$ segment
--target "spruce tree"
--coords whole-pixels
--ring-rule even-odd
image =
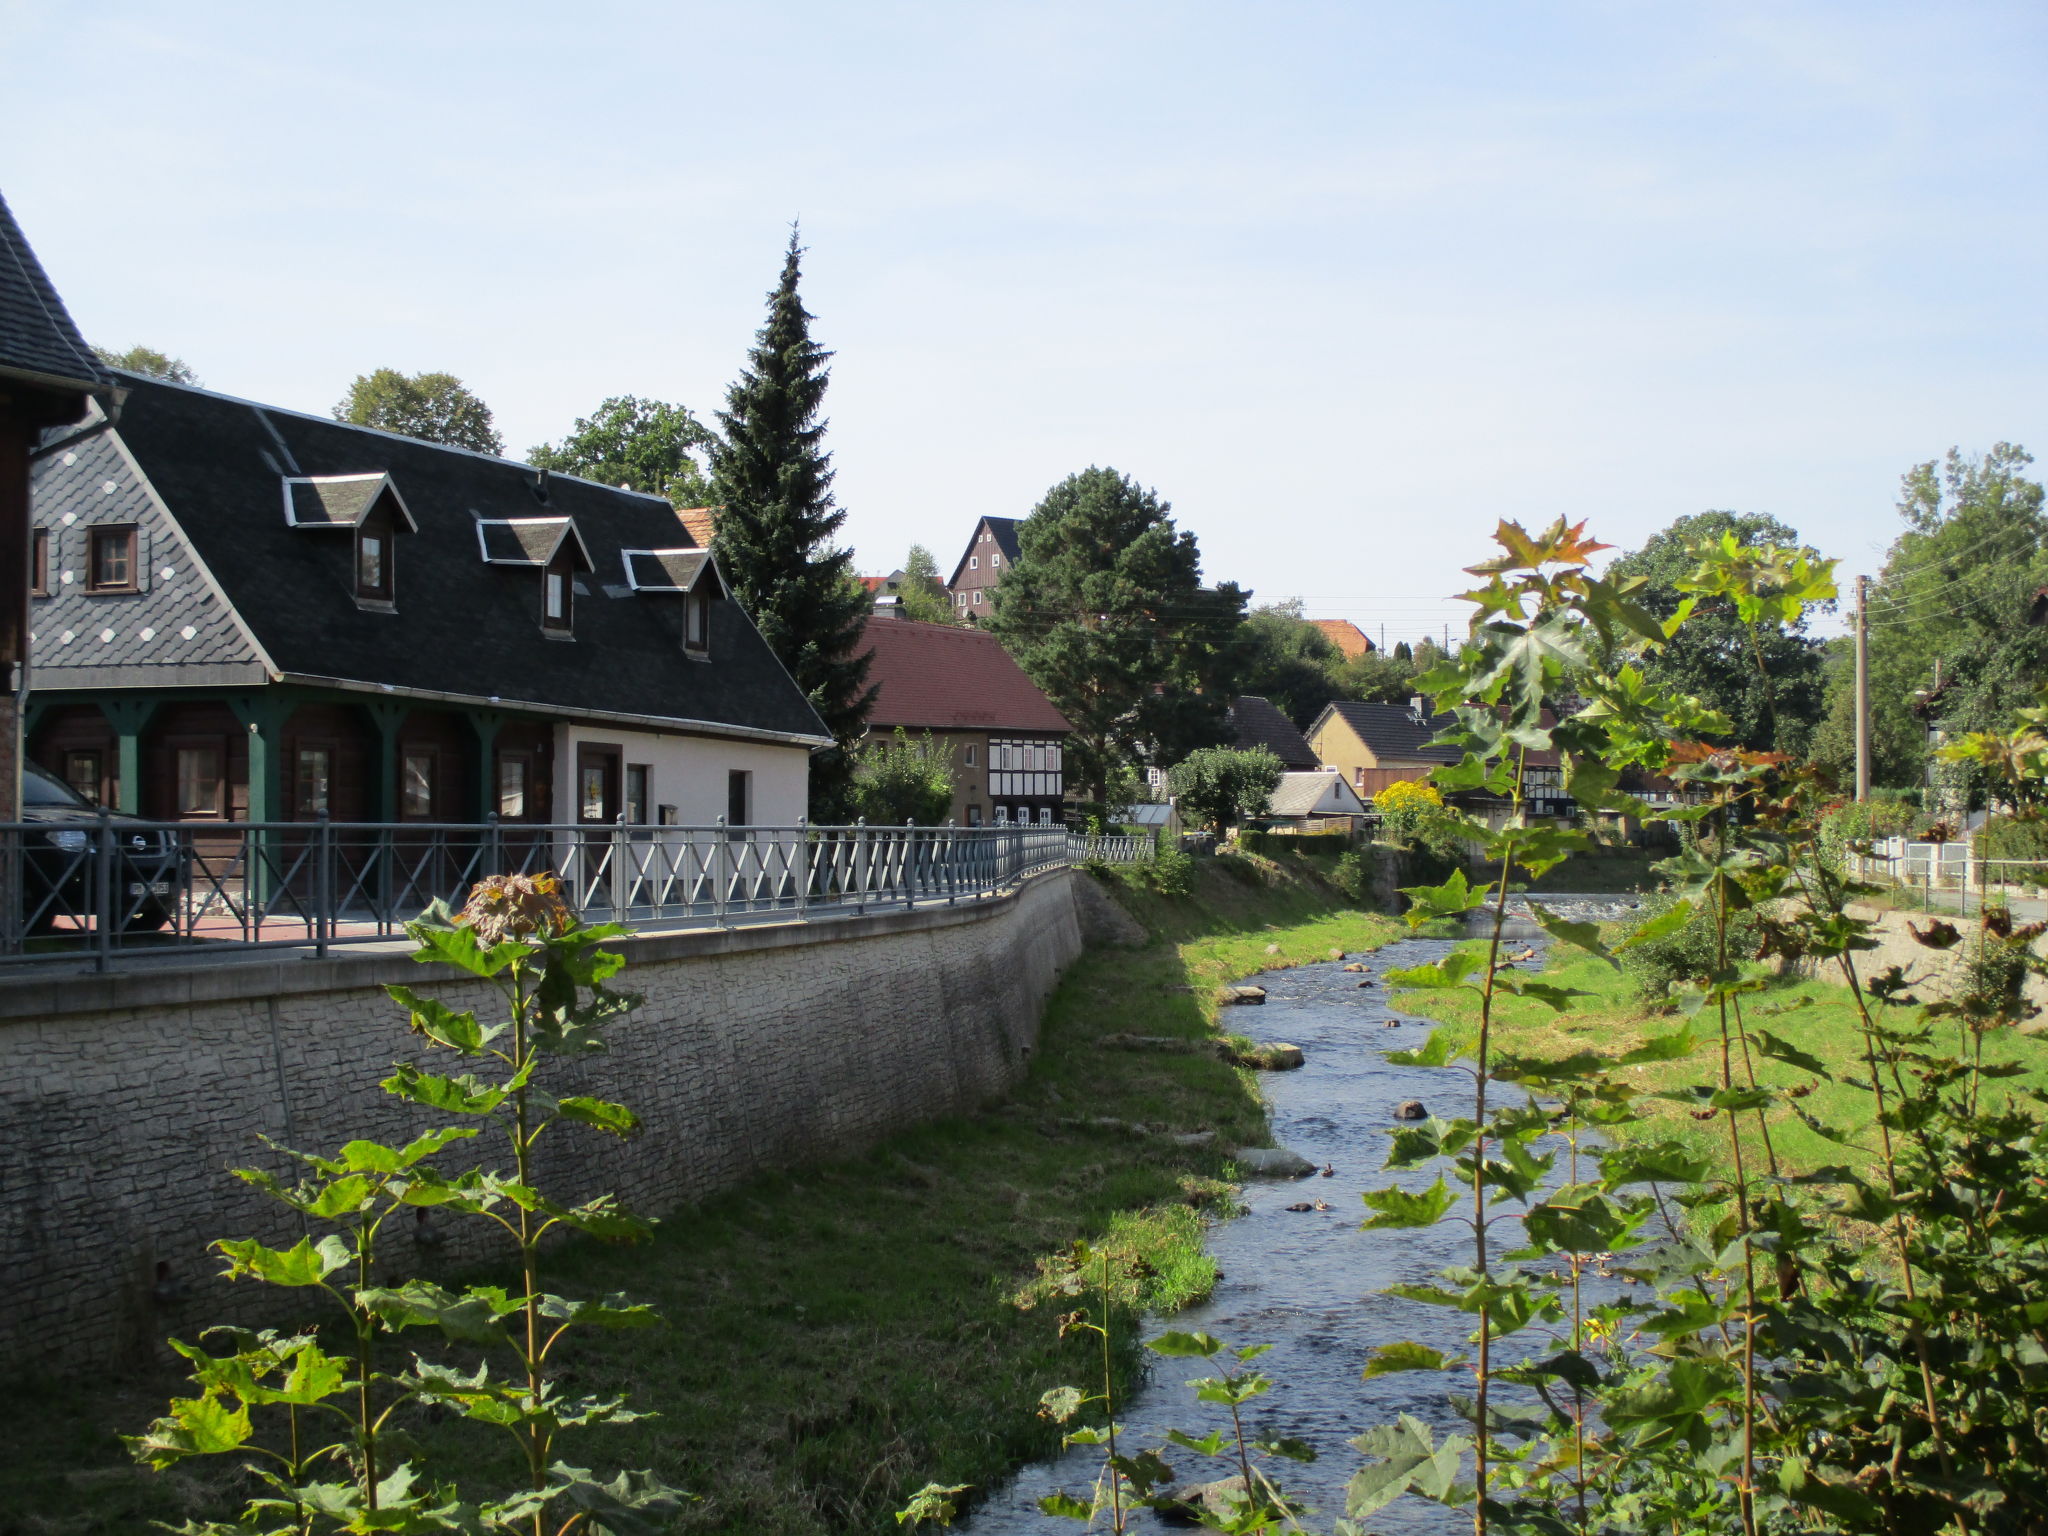
[[[846,517],[832,498],[830,456],[821,446],[827,423],[820,416],[831,354],[812,341],[798,289],[802,248],[793,229],[782,272],[746,368],[728,391],[727,409],[718,414],[724,437],[712,450],[712,488],[719,511],[714,552],[734,595],[815,707],[838,745],[811,760],[810,809],[814,821],[838,821],[847,818],[852,771],[851,746],[862,733],[876,690],[867,686],[868,657],[859,649],[870,600],[851,572],[852,552],[830,542]]]

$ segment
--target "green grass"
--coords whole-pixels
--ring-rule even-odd
[[[1216,987],[1253,971],[1376,946],[1401,934],[1393,919],[1348,909],[1303,859],[1288,856],[1200,859],[1195,894],[1175,901],[1145,889],[1142,872],[1119,871],[1112,886],[1154,937],[1145,948],[1092,951],[1074,965],[1051,1000],[1029,1079],[1007,1103],[897,1135],[859,1159],[762,1175],[720,1198],[671,1216],[640,1249],[569,1248],[551,1258],[545,1283],[566,1295],[626,1292],[655,1305],[669,1322],[659,1333],[593,1337],[568,1359],[576,1391],[626,1391],[661,1418],[568,1441],[568,1459],[602,1468],[647,1465],[699,1497],[675,1529],[794,1536],[897,1530],[891,1513],[926,1480],[983,1486],[1056,1447],[1057,1430],[1033,1412],[1047,1387],[1093,1381],[1088,1341],[1057,1338],[1059,1256],[1080,1238],[1145,1261],[1152,1276],[1121,1287],[1128,1336],[1130,1306],[1167,1310],[1205,1295],[1215,1279],[1202,1229],[1229,1197],[1227,1148],[1268,1139],[1254,1074],[1227,1065],[1213,1053]],[[0,1536],[145,1529],[147,1520],[223,1514],[235,1491],[231,1469],[170,1478],[132,1470],[114,1434],[141,1428],[180,1383],[163,1370],[98,1385],[16,1381],[0,1412],[10,1455],[0,1475]],[[514,1464],[495,1441],[463,1425],[423,1431],[475,1487],[512,1482]],[[1188,1053],[1111,1049],[1102,1037],[1119,1032],[1185,1037]],[[1154,1131],[1092,1126],[1096,1117],[1171,1131],[1215,1130],[1214,1146],[1184,1149]],[[1118,1354],[1126,1382],[1137,1367],[1135,1350]]]
[[[1832,1164],[1869,1166],[1878,1156],[1872,1094],[1855,1085],[1868,1082],[1860,1017],[1847,987],[1816,979],[1775,983],[1742,999],[1742,1015],[1750,1030],[1765,1029],[1821,1060],[1833,1077],[1830,1081],[1759,1055],[1752,1057],[1758,1082],[1773,1086],[1817,1085],[1800,1106],[1830,1128],[1848,1133],[1850,1145],[1836,1144],[1788,1116],[1773,1117],[1769,1127],[1770,1142],[1784,1172],[1799,1173]],[[1652,1013],[1630,995],[1630,981],[1594,956],[1555,945],[1545,979],[1590,993],[1564,1014],[1534,1002],[1505,995],[1496,1000],[1492,1041],[1498,1050],[1550,1059],[1590,1048],[1618,1055],[1683,1025],[1680,1017]],[[1721,1048],[1718,1015],[1706,1010],[1693,1021],[1700,1047],[1685,1059],[1618,1069],[1625,1080],[1646,1091],[1668,1091],[1720,1080]],[[1645,1100],[1653,1118],[1621,1134],[1673,1136],[1725,1169],[1733,1163],[1725,1119],[1698,1122],[1686,1106],[1667,1101]],[[2048,1038],[2006,1029],[1987,1038],[1985,1060],[2018,1062],[2032,1069],[2005,1091],[2027,1085],[2048,1088]],[[1477,993],[1411,992],[1402,995],[1402,1008],[1473,1029],[1480,1013]],[[1753,1114],[1741,1117],[1746,1163],[1763,1167],[1762,1137]],[[1747,1081],[1739,1043],[1730,1056],[1736,1082]],[[1936,1046],[1961,1050],[1949,1024]],[[1905,1024],[1909,1017],[1895,1012],[1892,1023]]]

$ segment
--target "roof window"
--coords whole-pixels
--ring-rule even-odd
[[[686,651],[699,655],[709,654],[712,603],[727,594],[711,553],[701,549],[629,549],[620,551],[628,588],[640,595],[671,593],[683,598],[683,644]]]
[[[417,532],[417,523],[388,473],[370,472],[346,475],[284,478],[284,509],[288,526],[298,528],[352,531],[354,539],[350,578],[352,594],[360,605],[387,609],[395,597],[395,541],[399,536]]]
[[[562,516],[507,519],[476,519],[480,555],[486,564],[535,568],[542,570],[541,626],[545,634],[565,638],[572,633],[575,574],[596,569],[572,519]]]
[[[86,591],[98,593],[134,592],[138,590],[138,527],[132,523],[92,527],[88,532],[88,546]]]

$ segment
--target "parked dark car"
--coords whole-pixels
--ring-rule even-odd
[[[98,888],[100,810],[58,778],[32,763],[23,765],[22,833],[23,924],[30,933],[47,933],[77,918],[79,927],[91,926],[100,908]],[[117,932],[148,932],[164,927],[171,919],[183,878],[183,860],[176,834],[127,816],[112,815],[104,822],[113,841],[111,858],[112,894],[109,907]]]

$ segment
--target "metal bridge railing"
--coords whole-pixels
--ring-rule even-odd
[[[96,820],[0,824],[0,964],[89,957],[96,969],[169,951],[294,946],[324,954],[334,946],[390,940],[436,897],[458,908],[475,882],[489,875],[555,872],[584,918],[647,927],[711,926],[746,917],[829,918],[887,909],[986,900],[1010,891],[1027,877],[1074,861],[1064,827],[1016,824],[977,828],[867,826],[689,827],[612,824],[263,823],[147,822],[101,814]]]

